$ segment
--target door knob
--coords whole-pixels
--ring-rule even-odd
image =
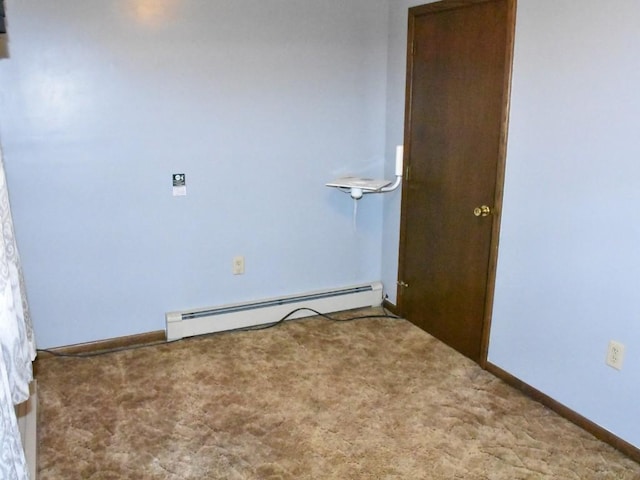
[[[483,206],[477,207],[475,208],[473,214],[477,217],[484,217],[488,216],[492,213],[490,207],[486,205],[481,205]]]

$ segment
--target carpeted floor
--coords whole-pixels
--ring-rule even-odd
[[[87,359],[49,358],[38,361],[39,409],[39,480],[136,479],[462,479],[640,479],[640,465],[510,387],[406,321],[381,318],[338,323],[314,318],[294,321],[265,331],[226,333]]]

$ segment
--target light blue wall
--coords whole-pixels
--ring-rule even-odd
[[[633,0],[615,2],[615,7],[599,1],[519,0],[508,155],[500,250],[489,360],[495,364],[640,448],[640,271],[640,226],[636,223],[640,201],[640,138],[638,126],[640,107],[640,2]],[[604,364],[609,339],[619,340],[627,346],[623,371],[617,371]]]
[[[359,203],[357,231],[352,228],[352,202],[347,196],[323,186],[326,181],[346,172],[381,176],[385,150],[385,113],[388,5],[386,0],[250,0],[144,0],[87,2],[83,0],[7,0],[11,59],[0,61],[0,129],[18,237],[39,346],[43,348],[164,329],[164,312],[380,280],[382,200],[371,196]],[[171,197],[171,173],[186,172],[188,196]],[[233,277],[230,266],[234,255],[246,256],[246,275]]]
[[[640,3],[635,0],[618,1],[615,8],[597,1],[519,0],[508,156],[499,262],[489,358],[493,363],[627,441],[640,447],[640,308],[640,228],[635,220],[640,198],[640,136],[637,131],[640,108]],[[387,115],[387,171],[392,170],[391,148],[402,139],[404,104],[407,7],[423,2],[390,1]],[[389,300],[396,302],[390,287],[396,282],[400,200],[387,195],[384,206],[382,278],[389,291]],[[627,345],[624,368],[619,373],[604,364],[608,340],[615,339]]]
[[[40,347],[53,346],[163,329],[163,312],[381,279],[395,302],[400,191],[360,201],[357,231],[352,230],[352,203],[347,197],[323,187],[324,182],[341,173],[393,174],[395,145],[402,142],[407,7],[421,3],[398,0],[155,1],[108,2],[8,0],[12,59],[0,61],[0,126],[15,220]],[[640,196],[640,138],[637,133],[640,5],[634,0],[617,1],[615,10],[595,1],[519,0],[506,187],[490,361],[633,444],[640,447],[637,399],[640,395],[640,302],[636,293],[640,272],[640,232],[633,219]],[[603,364],[608,339],[617,339],[627,346],[624,369],[619,373]],[[187,173],[188,197],[170,197],[170,174]],[[231,257],[246,255],[247,274],[231,276]],[[135,10],[134,6],[168,8],[168,17],[152,10]]]
[[[404,124],[405,106],[408,8],[414,6],[433,2],[416,0],[390,0],[389,5],[387,94],[386,153],[385,171],[387,178],[394,174],[395,166],[395,146],[404,144]],[[397,300],[396,281],[397,283],[400,223],[401,189],[391,194],[385,196],[383,202],[383,224],[382,249],[383,255],[381,265],[383,282],[390,302],[395,304]]]

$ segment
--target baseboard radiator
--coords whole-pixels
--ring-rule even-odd
[[[301,294],[194,310],[170,312],[165,314],[167,342],[187,337],[223,331],[233,330],[269,324],[277,321],[296,309],[308,308],[324,314],[357,308],[378,306],[382,305],[383,287],[381,282],[372,283],[305,293]],[[301,318],[316,314],[308,310],[301,310],[291,315],[288,319]]]

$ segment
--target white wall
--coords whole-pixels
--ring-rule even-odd
[[[640,109],[640,50],[640,3],[633,0],[617,2],[614,10],[598,1],[521,0],[519,4],[504,209],[489,360],[636,446],[640,446],[640,302],[638,292],[640,273],[640,229],[635,221],[640,200],[640,140],[637,126]],[[608,340],[615,339],[627,344],[624,369],[618,372],[604,364]]]
[[[43,348],[164,329],[164,312],[380,280],[382,199],[369,197],[359,204],[357,232],[352,229],[352,202],[347,196],[323,186],[326,181],[344,173],[382,174],[385,146],[386,45],[388,4],[386,0],[269,0],[111,0],[102,2],[7,0],[11,58],[0,62],[0,130],[16,225],[39,347]],[[188,197],[171,197],[171,174],[186,172]],[[246,256],[246,275],[233,277],[230,264],[234,255]]]

